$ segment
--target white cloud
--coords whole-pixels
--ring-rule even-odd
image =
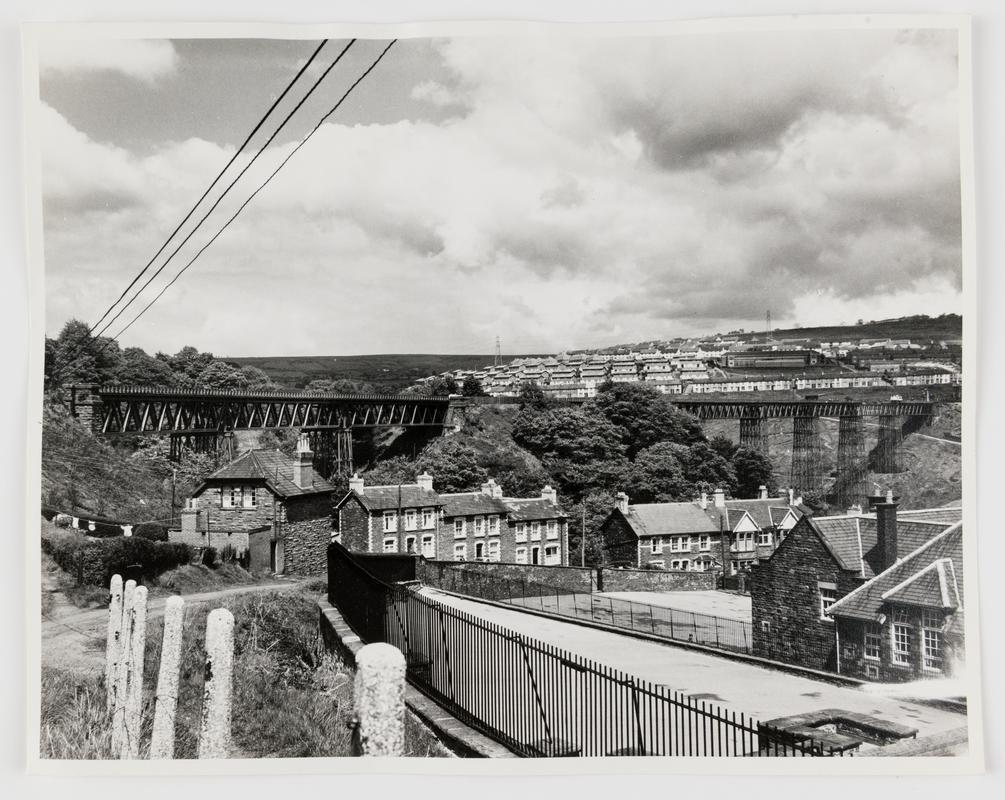
[[[122,39],[47,39],[42,43],[39,58],[41,72],[69,74],[80,72],[105,71],[117,72],[128,77],[150,83],[174,72],[177,64],[177,54],[171,42],[166,40]]]
[[[326,125],[130,335],[129,343],[170,350],[188,342],[222,353],[335,353],[412,350],[489,352],[497,333],[516,350],[540,351],[699,330],[762,318],[769,307],[775,320],[875,316],[881,308],[937,310],[938,296],[950,307],[958,296],[960,244],[955,65],[945,38],[864,32],[745,40],[458,40],[442,43],[442,54],[455,79],[449,86],[417,79],[412,97],[463,105],[464,112],[443,122],[405,121],[381,125]],[[110,188],[129,202],[47,220],[46,256],[51,275],[50,325],[106,304],[179,219],[230,153],[206,141],[167,142],[145,157],[93,143],[52,112],[46,148],[46,199],[84,206]],[[276,148],[248,173],[241,196],[225,203],[206,237],[292,146]]]

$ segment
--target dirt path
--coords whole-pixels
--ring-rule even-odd
[[[107,608],[77,609],[58,592],[53,594],[53,607],[43,617],[41,625],[41,661],[43,665],[86,672],[103,670],[108,613]],[[300,588],[302,582],[284,581],[230,587],[218,590],[183,595],[187,606],[202,604],[232,596],[269,591],[282,591]],[[162,617],[168,596],[157,596],[148,601],[148,621]],[[43,586],[47,585],[43,572]]]

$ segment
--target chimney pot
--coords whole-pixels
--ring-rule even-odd
[[[624,492],[618,492],[616,495],[615,507],[624,514],[628,514],[629,500],[629,496]]]
[[[758,490],[759,492],[759,499],[768,499],[768,491],[766,485],[760,485]]]
[[[702,491],[699,498],[698,502],[700,506],[703,510],[707,509],[708,505],[708,499],[706,491]]]
[[[892,493],[888,493],[889,501],[876,504],[875,509],[877,524],[877,547],[882,560],[881,569],[886,569],[894,565],[898,559],[898,535],[897,514],[898,504],[893,497]]]
[[[428,472],[424,472],[417,477],[417,483],[420,489],[431,491],[433,490],[433,477]]]
[[[365,485],[364,479],[359,476],[357,471],[349,481],[349,490],[360,494],[363,490]]]
[[[543,487],[541,494],[542,499],[547,500],[554,504],[557,504],[557,491],[549,485]]]
[[[713,495],[715,507],[720,508],[725,508],[725,494],[723,488],[716,488],[716,489]]]

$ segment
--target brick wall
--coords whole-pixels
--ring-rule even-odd
[[[750,576],[750,590],[752,602],[753,652],[758,656],[821,670],[833,670],[836,666],[834,623],[820,618],[819,582],[836,584],[836,594],[839,599],[862,583],[861,579],[841,569],[806,520],[799,522],[769,559],[753,567]]]
[[[604,567],[600,578],[603,592],[624,591],[704,591],[716,589],[719,573],[715,572],[621,569]]]
[[[254,487],[256,506],[252,508],[222,508],[222,486],[209,486],[203,493],[191,499],[194,507],[202,512],[201,519],[202,527],[207,527],[212,531],[247,531],[273,523],[276,513],[273,494],[265,487]]]
[[[621,514],[612,514],[604,522],[601,531],[604,550],[604,563],[624,563],[639,567],[639,543],[634,531]]]

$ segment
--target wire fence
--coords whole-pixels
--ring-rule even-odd
[[[524,580],[518,580],[472,572],[464,567],[454,567],[440,571],[435,586],[444,590],[577,619],[585,619],[673,640],[699,644],[727,651],[748,654],[752,652],[752,627],[750,622],[589,593],[570,591],[562,588]]]
[[[389,642],[405,654],[408,680],[459,719],[525,757],[637,755],[672,756],[827,756],[843,754],[809,736],[781,731],[741,713],[732,712],[530,638],[445,605],[421,593],[417,583],[387,584],[368,572],[339,544],[329,546],[329,598],[364,642]]]

